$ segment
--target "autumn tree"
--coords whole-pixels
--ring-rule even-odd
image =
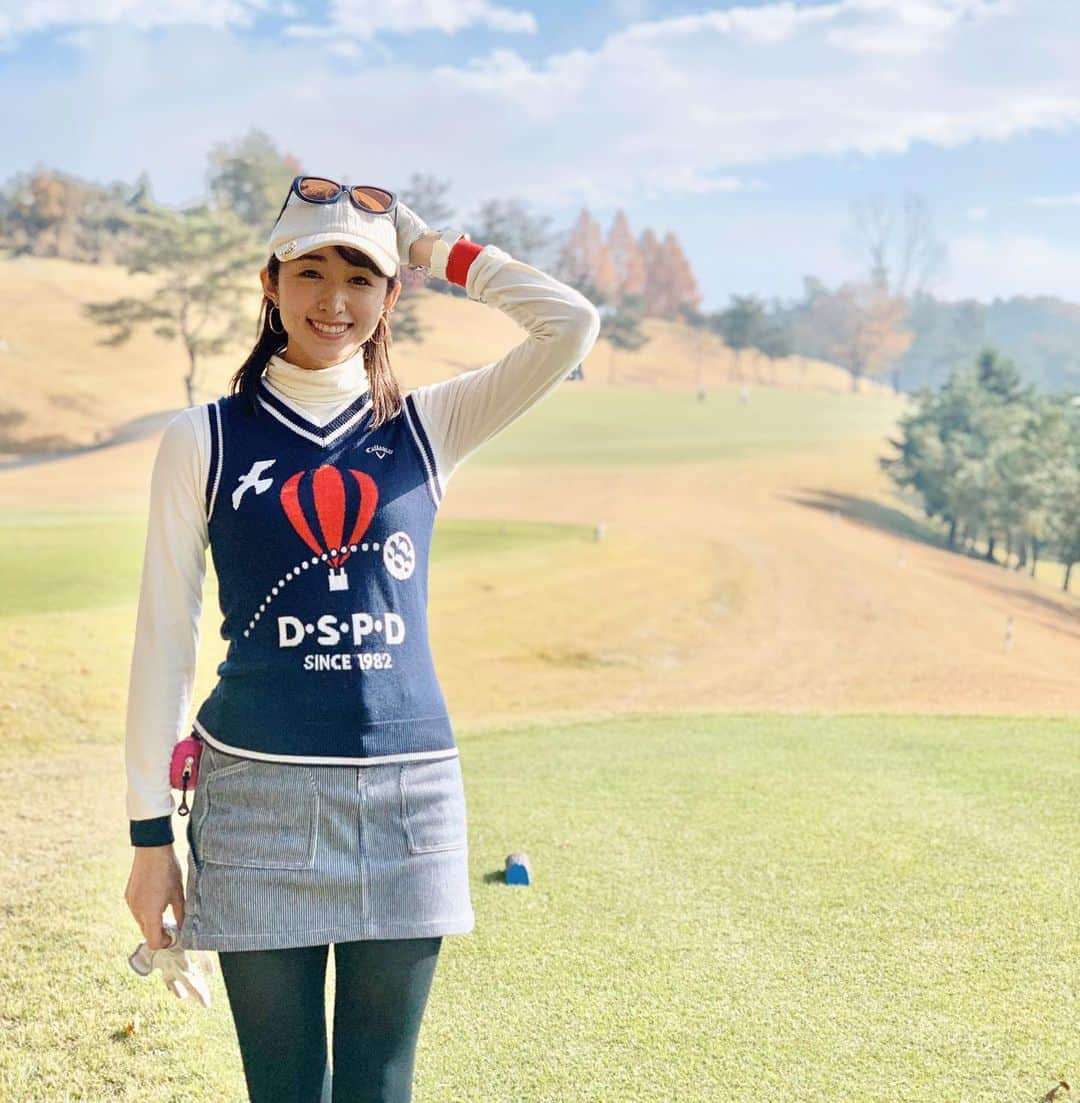
[[[874,375],[900,357],[910,344],[913,335],[902,326],[907,312],[904,299],[890,295],[878,285],[871,283],[846,283],[833,291],[816,295],[809,307],[809,317],[805,322],[813,331],[825,357],[837,363],[850,373],[852,391],[859,391],[861,378]]]
[[[639,250],[646,272],[644,291],[645,312],[647,316],[674,320],[680,317],[680,307],[684,304],[696,307],[701,301],[701,294],[687,259],[675,235],[669,231],[661,244],[651,229],[645,229],[638,241]]]
[[[618,298],[630,295],[643,295],[645,288],[645,266],[639,246],[632,233],[625,212],[620,209],[616,214],[608,236],[607,245],[614,269],[616,285],[615,293]]]
[[[149,187],[144,178],[134,190],[121,182],[101,186],[71,175],[48,169],[37,169],[32,172],[15,174],[0,194],[0,244],[14,254],[61,258],[90,263],[110,263],[122,257],[133,242],[132,217],[140,190]]]
[[[664,304],[663,316],[669,318],[677,318],[682,305],[698,306],[702,300],[700,288],[689,261],[685,254],[677,237],[673,232],[669,232],[664,239],[664,251],[667,258],[667,294]]]
[[[614,305],[636,296],[641,300],[641,316],[678,320],[683,306],[697,307],[702,297],[690,264],[675,234],[669,231],[661,242],[651,229],[646,229],[635,242],[624,211],[617,212],[605,243],[600,228],[587,210],[583,210],[565,239],[554,268],[556,276],[580,290],[585,282],[602,293],[604,300]]]
[[[611,257],[599,226],[585,208],[564,239],[555,265],[557,278],[577,288],[586,280],[607,299],[614,295],[616,288],[616,279]]]
[[[856,201],[852,211],[856,238],[860,243],[867,266],[865,279],[856,285],[856,299],[868,312],[857,341],[873,371],[878,372],[895,365],[911,345],[914,336],[906,326],[910,300],[924,296],[944,266],[946,248],[937,240],[928,204],[918,193],[907,193],[898,214],[881,196]],[[894,391],[899,392],[899,380],[894,370],[892,381]],[[858,377],[853,371],[853,387],[857,387]]]
[[[663,272],[665,265],[662,245],[651,229],[647,228],[638,237],[638,248],[646,273],[643,291],[646,315],[657,316],[657,305],[663,294]]]

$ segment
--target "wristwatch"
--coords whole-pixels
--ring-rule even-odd
[[[470,236],[466,232],[456,229],[446,229],[441,231],[439,235],[434,242],[431,253],[431,258],[428,270],[431,277],[446,280],[446,270],[451,249],[460,239],[471,240]]]

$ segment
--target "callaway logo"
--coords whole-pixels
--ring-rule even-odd
[[[276,461],[273,459],[255,461],[249,471],[238,480],[238,484],[232,494],[232,503],[234,510],[237,510],[245,492],[249,489],[254,489],[257,495],[269,489],[273,484],[273,478],[260,478],[261,473],[272,465]]]
[[[393,453],[393,449],[382,445],[373,445],[366,448],[366,452],[376,454],[381,461],[385,456]]]

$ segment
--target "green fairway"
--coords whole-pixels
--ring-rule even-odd
[[[585,723],[543,718],[548,703],[522,663],[508,668],[533,721],[506,728],[456,725],[466,786],[475,933],[446,939],[421,1035],[414,1099],[419,1103],[637,1103],[771,1099],[827,1103],[863,1099],[979,1103],[1040,1099],[1060,1079],[1076,1078],[1080,1045],[1073,1018],[1080,977],[1080,933],[1072,916],[1071,889],[1080,874],[1080,820],[1071,806],[1071,784],[1080,774],[1080,719],[734,713],[598,715]],[[125,962],[141,936],[122,899],[131,863],[123,796],[123,717],[146,520],[131,514],[21,514],[0,522],[0,723],[9,752],[0,837],[0,1101],[243,1102],[241,1060],[219,973],[210,1011],[174,1000],[157,976],[138,978]],[[550,593],[570,592],[587,550],[612,554],[587,526],[439,519],[433,544],[449,660],[454,616],[490,631],[467,651],[473,664],[511,650],[536,627],[507,617],[508,594],[488,606],[483,596],[517,575],[541,578]],[[739,436],[737,399],[710,407],[686,434],[699,447],[776,448],[797,410],[756,391],[756,428]],[[209,688],[223,648],[212,565],[208,572],[195,701]],[[864,431],[844,396],[813,396],[821,404],[801,439]],[[572,435],[591,463],[622,462],[638,444],[627,431]],[[530,419],[490,445],[509,463],[544,446]],[[501,883],[505,857],[518,849],[529,853],[536,880],[528,889]],[[676,433],[680,398],[648,396],[668,434]],[[585,705],[617,707],[597,673]],[[176,817],[177,854],[185,862],[185,820]]]
[[[137,599],[146,528],[145,518],[129,514],[21,513],[0,519],[0,577],[5,581],[0,591],[0,618],[91,609]],[[593,530],[587,526],[538,523],[438,519],[433,535],[432,558],[436,562],[481,554],[498,558],[555,544],[593,541]],[[207,549],[207,588],[203,601],[216,600],[212,559]]]
[[[1080,1046],[1072,1019],[1080,980],[1080,937],[1068,902],[1080,871],[1080,827],[1067,795],[1080,770],[1076,721],[904,717],[794,717],[742,715],[639,717],[566,726],[543,724],[460,739],[469,808],[473,897],[479,923],[473,936],[446,939],[421,1037],[415,1099],[422,1101],[611,1101],[889,1098],[930,1103],[1037,1099],[1059,1078],[1076,1076]],[[88,822],[85,854],[32,885],[8,914],[0,940],[1,1097],[22,1100],[243,1100],[240,1061],[219,973],[211,1011],[176,1002],[157,978],[139,979],[123,960],[139,938],[121,898],[130,858],[122,823]],[[518,849],[529,853],[536,881],[528,888],[501,884],[504,856]],[[142,1029],[130,1037],[123,1029],[138,1011]]]
[[[751,386],[748,404],[740,403],[737,388],[711,390],[703,403],[694,395],[632,388],[607,391],[575,391],[566,383],[524,417],[479,449],[467,462],[487,466],[541,464],[573,467],[612,464],[671,464],[748,459],[765,454],[827,448],[859,436],[881,437],[894,427],[901,404],[894,399],[841,393]]]
[[[128,514],[27,513],[8,515],[0,524],[0,669],[0,720],[7,749],[35,754],[61,753],[64,748],[95,744],[114,754],[122,731],[145,536],[145,519]],[[471,570],[475,561],[497,561],[500,572],[539,571],[554,581],[577,547],[593,543],[593,533],[587,526],[505,521],[458,521],[439,518],[432,539],[432,560],[438,565],[440,593],[453,589],[460,570]],[[216,574],[208,550],[195,694],[206,694],[216,679],[215,667],[225,656],[226,646],[219,633],[220,620]]]
[[[0,522],[0,576],[5,581],[0,591],[0,617],[95,608],[131,600],[137,595],[146,524],[143,516],[119,514],[24,513],[7,515]]]

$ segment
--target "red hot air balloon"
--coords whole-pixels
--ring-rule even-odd
[[[351,554],[350,545],[356,544],[367,530],[375,511],[378,499],[378,487],[370,475],[348,468],[346,474],[353,477],[357,488],[350,494],[351,481],[348,485],[340,470],[333,465],[324,464],[312,471],[299,471],[290,476],[280,490],[280,500],[285,513],[294,530],[311,550],[322,558],[324,554],[329,565],[329,587],[331,591],[348,589],[348,579],[343,565]],[[346,513],[349,499],[356,514],[346,539]]]

